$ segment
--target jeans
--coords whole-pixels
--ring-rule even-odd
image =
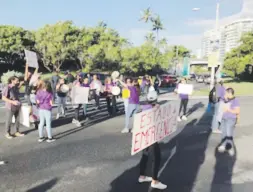
[[[237,120],[235,119],[229,118],[231,119],[222,119],[221,124],[222,138],[224,139],[226,137],[233,137],[233,134],[236,123]]]
[[[107,108],[109,115],[115,115],[117,110],[117,109],[116,102],[117,104],[116,100],[116,96],[112,96],[110,97],[109,95],[107,98],[106,96]]]
[[[74,116],[75,120],[80,121],[79,114],[80,109],[82,105],[83,104],[78,104],[75,108],[74,112]]]
[[[143,150],[143,152],[140,163],[140,175],[142,176],[146,176],[146,169],[148,161],[150,151],[152,154],[153,159],[152,172],[152,179],[154,180],[158,180],[158,175],[161,159],[161,152],[160,147],[158,143],[154,143],[154,144],[147,148]]]
[[[95,101],[97,109],[98,108],[100,107],[100,96],[95,93],[94,96]]]
[[[132,115],[136,113],[138,108],[138,104],[130,104],[129,102],[125,116],[125,128],[129,129],[129,125],[130,119],[132,116]]]
[[[58,104],[58,114],[61,114],[62,112],[63,116],[65,114],[66,102],[66,97],[61,97],[57,96]]]
[[[125,114],[126,114],[129,101],[129,100],[130,99],[126,98],[122,100],[124,101],[124,106]]]
[[[7,109],[6,114],[6,123],[5,121],[6,125],[5,124],[7,133],[9,133],[10,135],[12,121],[13,115],[15,118],[15,124],[16,132],[19,132],[20,118],[20,110],[16,112],[11,111],[11,109]]]
[[[43,130],[45,122],[46,122],[46,129],[48,138],[52,138],[52,130],[51,126],[52,116],[52,112],[49,110],[43,109],[39,109],[39,115],[40,119],[39,128],[39,137],[42,138],[44,137]]]
[[[221,123],[222,139],[222,143],[221,145],[227,146],[225,145],[230,144],[232,148],[233,146],[233,140],[234,130],[236,123],[237,120],[235,119],[229,118],[231,119],[222,119]]]
[[[83,104],[83,113],[85,117],[87,116],[87,112],[88,104]]]
[[[220,125],[221,122],[218,120],[218,116],[220,104],[219,102],[218,102],[214,104],[214,112],[212,122],[212,130],[218,129]]]
[[[185,117],[187,108],[188,103],[188,99],[181,99],[179,113],[179,117],[183,108],[183,114]]]

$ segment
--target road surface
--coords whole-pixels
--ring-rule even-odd
[[[80,192],[156,192],[160,190],[151,190],[148,184],[137,184],[140,155],[130,156],[131,134],[127,135],[119,133],[124,125],[124,117],[120,116],[108,119],[105,110],[95,111],[91,108],[89,113],[93,113],[93,119],[85,123],[83,127],[78,128],[71,124],[71,113],[67,118],[54,122],[53,132],[58,141],[51,143],[37,143],[38,134],[36,130],[21,129],[27,133],[26,137],[9,140],[4,138],[4,123],[0,123],[1,128],[0,135],[0,157],[9,163],[0,166],[0,192],[42,192],[46,191],[55,192],[67,192],[71,191]],[[248,192],[252,192],[253,182],[253,173],[252,169],[253,155],[248,149],[253,145],[253,121],[251,113],[253,105],[252,98],[241,98],[240,102],[242,106],[241,124],[236,130],[236,136],[235,140],[237,152],[235,157],[230,157],[226,154],[217,154],[216,147],[220,140],[220,134],[211,134],[209,130],[212,115],[206,112],[207,100],[192,100],[189,105],[189,116],[187,122],[183,122],[178,125],[178,136],[169,142],[167,138],[162,144],[162,161],[160,173],[161,180],[169,186],[165,191],[182,192]],[[0,108],[0,117],[4,116],[4,110]]]

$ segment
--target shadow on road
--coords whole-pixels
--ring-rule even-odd
[[[54,179],[48,181],[40,185],[30,189],[25,192],[44,192],[49,190],[57,183],[59,179],[58,178],[54,178]]]
[[[188,117],[196,111],[201,108],[204,108],[205,105],[201,102],[197,102],[199,103],[194,104],[188,111],[186,115]]]
[[[184,126],[184,128],[174,139],[169,142],[165,144],[160,143],[162,150],[162,160],[161,167],[163,166],[170,154],[163,155],[168,149],[172,149],[172,145],[176,145],[177,149],[176,154],[172,158],[161,174],[159,179],[164,183],[168,185],[168,188],[163,191],[178,192],[192,192],[195,185],[196,180],[200,167],[204,163],[205,159],[205,153],[208,143],[209,137],[211,132],[209,126],[210,128],[211,117],[209,113],[205,113],[200,119],[194,119],[190,122]],[[154,189],[150,188],[150,184],[138,184],[137,182],[139,174],[139,167],[138,165],[128,170],[123,173],[111,183],[111,188],[110,192],[130,192],[128,191],[137,192],[160,192],[161,190]]]
[[[237,153],[235,148],[235,155],[231,157],[226,153],[219,153],[218,150],[218,145],[215,150],[215,154],[216,160],[215,169],[213,178],[210,192],[220,192],[218,191],[227,192],[233,192],[232,180],[233,172],[233,168],[235,164],[237,157]]]

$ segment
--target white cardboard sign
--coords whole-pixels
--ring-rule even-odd
[[[24,125],[26,127],[30,127],[30,117],[29,119],[30,113],[30,106],[21,106],[20,113],[20,124]],[[12,122],[15,123],[15,118],[13,115]]]
[[[38,61],[37,54],[35,52],[27,50],[25,50],[26,62],[27,62],[29,67],[38,68],[39,64],[38,66]]]
[[[177,125],[178,107],[177,103],[169,102],[168,103],[161,105],[157,108],[153,108],[151,109],[134,115],[134,124],[132,138],[132,145],[131,154],[134,155],[139,152],[153,144],[162,140],[166,137],[169,136],[174,133],[177,129]]]
[[[71,95],[72,103],[73,105],[80,104],[88,104],[89,90],[91,89],[87,87],[83,87],[75,86],[72,88]]]
[[[179,84],[178,86],[177,93],[179,94],[183,94],[192,95],[193,91],[193,85],[191,84]]]

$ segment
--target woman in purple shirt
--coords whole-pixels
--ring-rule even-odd
[[[186,114],[188,102],[189,100],[189,95],[185,94],[179,94],[179,97],[181,101],[180,104],[179,112],[178,121],[180,122],[182,120],[187,120]],[[184,78],[178,83],[184,84],[188,83],[187,82],[185,78]],[[178,86],[177,84],[177,88],[175,90],[176,94],[177,92]],[[181,112],[183,109],[183,114],[181,117]]]
[[[126,112],[125,117],[125,128],[120,132],[125,133],[129,133],[130,131],[129,124],[131,116],[136,113],[139,105],[139,96],[138,91],[133,80],[131,78],[131,80],[126,83],[125,83],[120,80],[118,80],[124,87],[129,89],[130,93],[129,101]]]
[[[46,138],[45,138],[43,134],[43,130],[45,122],[46,122],[46,127],[47,135],[48,137],[47,142],[52,142],[56,140],[52,137],[52,130],[51,126],[52,116],[53,95],[52,87],[50,82],[42,82],[39,87],[36,96],[36,102],[38,106],[39,110],[39,116],[40,120],[39,127],[39,142],[45,141]]]
[[[225,97],[224,100],[225,103],[224,108],[224,112],[222,117],[221,126],[222,136],[222,140],[221,144],[218,148],[218,151],[221,152],[225,152],[226,148],[228,151],[229,155],[233,156],[235,152],[234,149],[233,141],[233,137],[234,129],[237,123],[240,113],[240,108],[239,101],[234,95],[234,91],[232,88],[228,88],[226,91]]]

